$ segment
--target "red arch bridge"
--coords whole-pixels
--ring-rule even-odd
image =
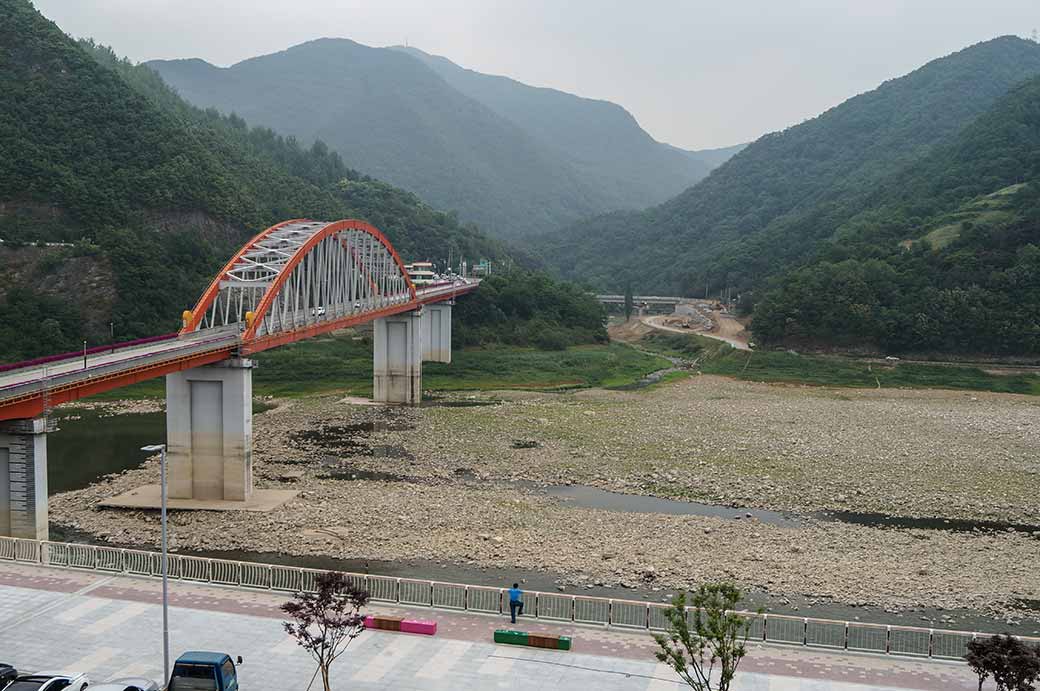
[[[451,308],[456,298],[477,288],[479,280],[457,278],[417,288],[406,272],[402,260],[384,235],[367,223],[356,220],[326,222],[298,219],[280,223],[258,234],[227,262],[191,311],[184,312],[179,333],[5,366],[0,371],[0,536],[47,539],[46,433],[53,430],[46,417],[50,407],[144,380],[165,376],[170,498],[187,502],[251,502],[254,498],[252,475],[251,354],[353,325],[372,322],[374,337],[374,398],[379,402],[417,404],[421,396],[421,362],[428,361],[451,362]]]

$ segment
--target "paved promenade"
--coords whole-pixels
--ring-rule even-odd
[[[652,658],[654,645],[648,634],[558,625],[523,618],[516,628],[573,635],[574,649],[568,652],[495,645],[490,641],[493,629],[507,627],[509,618],[375,605],[371,611],[437,619],[440,628],[436,637],[366,631],[334,666],[334,688],[367,689],[479,690],[490,689],[682,691],[676,674]],[[6,563],[0,565],[0,660],[27,671],[61,669],[87,672],[95,683],[114,676],[144,675],[159,679],[162,670],[160,584],[154,580]],[[206,649],[244,656],[240,673],[243,691],[306,690],[315,668],[312,661],[283,633],[279,608],[285,595],[171,582],[171,654],[175,657],[185,649]],[[961,664],[815,650],[796,647],[754,645],[735,686],[740,691],[859,691],[870,689],[970,690],[978,685]]]

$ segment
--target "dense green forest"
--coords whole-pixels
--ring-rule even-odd
[[[463,219],[476,222],[491,235],[511,238],[551,229],[595,213],[622,208],[637,208],[663,201],[706,175],[717,159],[706,160],[655,141],[619,106],[469,71],[447,61],[413,51],[368,47],[346,39],[319,39],[220,69],[199,59],[149,62],[185,99],[201,107],[215,107],[307,142],[320,138],[362,170],[418,194],[436,205],[457,210]]]
[[[874,347],[893,352],[949,352],[997,354],[1040,354],[1040,77],[1018,86],[947,145],[895,175],[871,193],[871,207],[839,228],[834,240],[820,246],[813,261],[777,279],[755,307],[753,325],[756,337],[767,343],[780,342]]]
[[[759,343],[909,352],[1024,354],[1039,352],[1035,246],[1038,218],[1032,210],[1037,184],[1022,185],[1037,178],[1040,125],[1037,119],[1040,45],[1008,36],[968,48],[854,98],[811,121],[760,139],[678,198],[642,213],[620,213],[593,219],[547,240],[545,257],[566,276],[576,276],[613,290],[629,279],[640,289],[698,295],[730,288],[753,315],[753,330]]]
[[[365,218],[382,229],[406,258],[485,257],[525,265],[522,254],[507,251],[471,225],[461,224],[454,214],[433,210],[413,195],[350,169],[320,141],[307,148],[266,128],[250,128],[243,119],[186,105],[152,70],[118,59],[112,51],[88,42],[77,44],[23,0],[6,0],[0,4],[0,163],[0,360],[6,361],[108,342],[113,331],[119,340],[167,332],[177,327],[181,310],[191,307],[220,265],[255,231],[288,217]]]
[[[605,289],[617,290],[630,279],[638,291],[677,291],[689,295],[702,295],[706,287],[715,294],[728,286],[739,290],[760,285],[763,278],[783,272],[811,256],[820,240],[831,237],[838,227],[871,207],[874,189],[896,172],[930,154],[989,108],[1017,84],[1040,73],[1040,46],[1030,41],[1007,36],[982,43],[930,63],[904,77],[888,81],[875,90],[853,98],[808,122],[762,137],[678,197],[643,212],[621,212],[589,219],[557,233],[536,238],[546,260],[565,277],[579,277]]]
[[[492,344],[529,345],[548,350],[559,350],[571,345],[607,342],[606,313],[594,296],[573,284],[556,280],[544,273],[524,271],[506,271],[485,279],[479,290],[459,302],[454,314],[453,341],[457,347]]]

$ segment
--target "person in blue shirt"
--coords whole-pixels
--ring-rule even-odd
[[[519,587],[515,582],[509,592],[509,602],[511,618],[511,623],[516,624],[516,617],[518,613],[522,615],[524,604],[522,598],[523,592]]]

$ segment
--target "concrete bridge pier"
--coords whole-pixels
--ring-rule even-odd
[[[417,310],[375,320],[373,324],[374,345],[373,398],[376,402],[419,405],[422,396],[421,367],[423,352],[422,333],[424,307]]]
[[[247,359],[233,359],[168,375],[166,379],[168,490],[169,498],[211,501],[248,501],[253,493],[252,466],[252,361]]]
[[[48,498],[46,433],[55,429],[45,417],[31,419],[19,419],[0,422],[0,536],[41,540],[49,539],[48,522]]]
[[[432,304],[425,306],[422,313],[422,360],[450,364],[452,352],[451,348],[452,328],[452,302],[445,302]]]

